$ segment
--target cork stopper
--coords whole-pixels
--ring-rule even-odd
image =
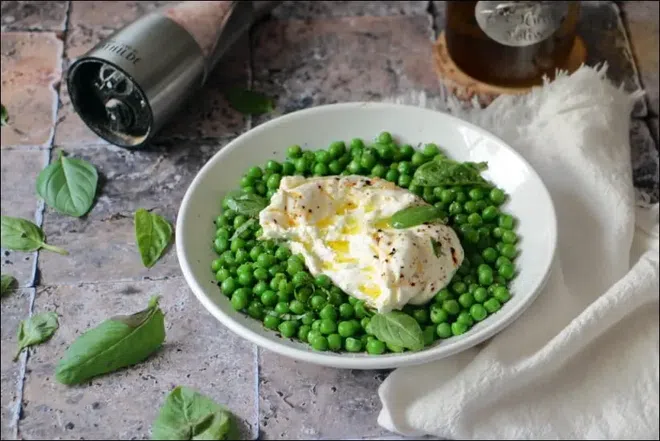
[[[440,35],[433,47],[434,64],[441,83],[447,94],[452,95],[467,104],[471,104],[476,99],[480,106],[484,107],[491,103],[496,97],[503,94],[516,95],[523,94],[529,91],[532,87],[505,87],[488,84],[473,78],[460,69],[451,58],[447,49],[444,30]],[[582,38],[577,35],[572,49],[564,65],[557,68],[572,73],[585,63],[587,53],[585,44]]]

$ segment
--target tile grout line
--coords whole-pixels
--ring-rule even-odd
[[[57,115],[61,106],[60,93],[64,79],[65,71],[64,73],[66,46],[66,39],[68,32],[72,0],[68,0],[67,4],[62,42],[62,57],[60,61],[61,73],[60,81],[55,90],[56,97],[56,101],[53,127],[53,131],[47,147],[43,152],[45,163],[44,168],[48,166],[50,161],[50,155],[54,144],[57,121]],[[23,396],[30,350],[29,348],[21,353],[21,362],[19,370],[19,377],[17,381],[16,396],[16,401],[14,405],[14,412],[11,423],[13,427],[12,434],[14,439],[19,439],[19,424],[22,414]],[[38,267],[39,255],[39,249],[34,254],[34,259],[32,268],[30,294],[29,294],[28,317],[32,316],[36,299],[37,286],[39,281],[39,271]],[[44,201],[40,199],[34,217],[37,225],[42,228],[46,206]]]

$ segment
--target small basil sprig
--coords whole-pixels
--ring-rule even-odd
[[[258,195],[239,191],[240,192],[233,192],[227,195],[224,201],[227,207],[228,208],[235,211],[239,214],[250,217],[254,217],[258,216],[259,212],[268,205],[267,199]]]
[[[250,218],[236,229],[230,240],[234,240],[236,238],[240,237],[243,233],[251,228],[255,225],[257,221],[253,218]]]
[[[44,200],[47,205],[55,209],[61,213],[76,217],[81,217],[89,211],[93,203],[97,191],[98,174],[96,168],[91,164],[83,160],[67,157],[60,151],[58,159],[41,171],[37,179],[36,186],[38,195]]]
[[[470,185],[490,186],[489,182],[482,177],[480,173],[488,168],[486,162],[475,163],[473,162],[465,162],[461,163],[446,158],[442,158],[424,164],[419,167],[414,174],[412,183],[421,186],[430,186],[434,187],[441,186]]]
[[[10,275],[2,274],[0,277],[0,295],[3,297],[11,293],[14,289],[17,282],[14,277]]]
[[[207,397],[194,390],[184,386],[177,386],[166,398],[152,427],[152,440],[216,440],[237,439],[237,430],[233,415],[225,408]]]
[[[0,216],[0,247],[10,250],[23,251],[34,251],[39,249],[43,249],[65,255],[69,254],[65,249],[50,245],[45,242],[45,234],[37,225],[25,219],[6,216]]]
[[[165,339],[164,315],[158,305],[158,297],[152,297],[147,308],[135,314],[118,316],[106,320],[96,327],[87,331],[76,339],[67,350],[57,366],[55,375],[58,382],[69,385],[81,383],[91,378],[118,370],[122,368],[140,363],[161,347]]]
[[[51,338],[59,326],[57,313],[53,312],[44,312],[33,316],[20,322],[17,335],[18,343],[18,348],[14,360],[18,359],[21,352],[24,348],[44,342]]]
[[[257,115],[270,112],[274,110],[274,104],[272,99],[263,94],[258,92],[240,88],[232,88],[227,92],[226,97],[231,107],[240,112],[247,115]]]
[[[393,228],[400,229],[410,228],[419,225],[434,221],[441,218],[445,215],[443,211],[435,206],[427,205],[419,206],[408,207],[398,211],[391,218],[390,223]]]
[[[134,223],[136,240],[143,264],[148,268],[153,266],[159,259],[171,240],[172,234],[172,228],[169,222],[159,215],[150,212],[144,209],[138,209],[134,215]]]
[[[414,351],[420,350],[424,348],[424,341],[423,332],[418,322],[412,317],[402,312],[396,311],[383,314],[375,314],[371,318],[367,327],[368,332],[380,340],[387,344],[404,348]]]

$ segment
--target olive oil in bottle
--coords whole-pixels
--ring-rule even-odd
[[[526,87],[541,84],[544,74],[550,77],[566,62],[574,43],[580,7],[579,1],[446,1],[446,23],[445,36],[448,53],[456,65],[467,74],[475,79],[490,84],[507,87]]]

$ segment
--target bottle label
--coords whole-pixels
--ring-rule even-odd
[[[569,9],[568,1],[513,1],[509,2],[487,1],[478,1],[475,8],[475,15],[477,23],[486,35],[499,43],[507,46],[520,47],[536,44],[550,37],[559,28],[566,17]]]

